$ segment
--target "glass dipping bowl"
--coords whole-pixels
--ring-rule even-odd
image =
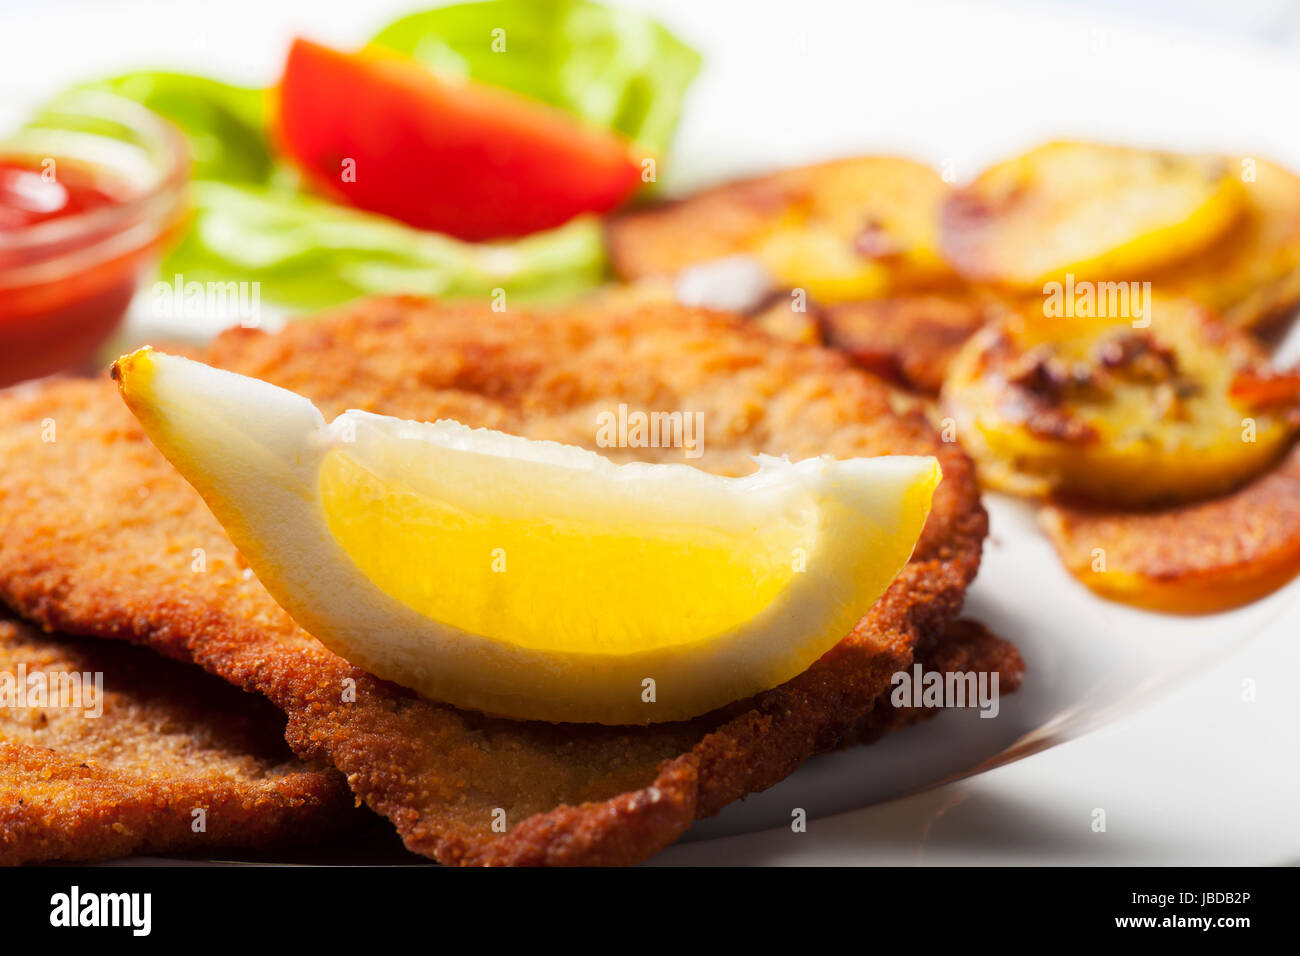
[[[175,127],[139,104],[107,93],[87,91],[69,95],[41,110],[27,124],[0,139],[0,162],[38,170],[71,171],[77,179],[113,196],[113,203],[14,228],[0,229],[0,386],[59,372],[87,370],[97,350],[120,324],[140,282],[152,274],[161,255],[184,228],[190,157],[187,141]]]

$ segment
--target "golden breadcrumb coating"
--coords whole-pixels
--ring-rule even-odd
[[[208,361],[306,394],[330,417],[350,407],[421,420],[445,419],[594,448],[596,414],[625,402],[637,408],[704,412],[704,456],[689,463],[728,475],[748,472],[755,453],[854,456],[896,453],[937,455],[945,475],[912,562],[846,639],[796,680],[691,722],[632,728],[527,723],[489,718],[418,697],[349,665],[294,625],[247,569],[197,494],[152,447],[106,381],[58,381],[0,397],[0,599],[51,628],[145,643],[265,695],[288,714],[288,742],[303,758],[329,760],[345,774],[357,796],[393,822],[409,848],[450,864],[622,864],[641,860],[677,839],[692,821],[785,777],[813,753],[830,749],[868,717],[894,672],[910,664],[918,634],[938,629],[956,614],[976,569],[987,524],[968,459],[957,445],[942,443],[918,410],[829,350],[774,341],[736,317],[671,306],[519,312],[398,298],[366,301],[275,335],[236,329],[214,343]],[[680,449],[598,449],[620,459],[685,460]],[[196,548],[206,557],[203,572],[191,570]],[[50,420],[58,440],[41,441]]]
[[[22,696],[0,706],[0,865],[42,861],[90,861],[147,852],[172,852],[210,847],[252,847],[292,842],[324,835],[347,818],[352,802],[342,778],[332,769],[313,769],[293,758],[282,738],[284,719],[273,707],[193,668],[167,660],[140,648],[45,635],[29,625],[0,619],[0,674],[11,677],[10,692],[21,680]]]

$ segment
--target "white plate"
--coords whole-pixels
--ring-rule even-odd
[[[727,20],[688,29],[692,37],[726,34],[690,107],[676,170],[703,182],[734,166],[757,168],[857,152],[894,150],[923,158],[966,179],[987,162],[1045,138],[1071,136],[1272,157],[1300,169],[1300,134],[1287,122],[1290,92],[1300,88],[1300,64],[1280,52],[1142,21],[1046,4],[800,4],[795,16]],[[948,714],[864,749],[817,758],[787,781],[692,829],[692,839],[724,837],[765,825],[776,829],[755,838],[672,850],[661,861],[974,862],[1072,859],[1070,839],[1053,844],[1043,827],[1044,855],[1027,855],[1022,841],[998,841],[1037,816],[1069,812],[1063,831],[1079,835],[1078,850],[1097,851],[1089,815],[1095,806],[1070,807],[1071,788],[1056,783],[1072,763],[1053,758],[1054,774],[997,772],[986,785],[959,784],[810,827],[818,836],[803,840],[790,831],[791,810],[798,806],[814,817],[868,805],[1036,753],[1130,713],[1231,655],[1298,601],[1300,581],[1247,608],[1200,618],[1174,618],[1101,601],[1068,576],[1034,524],[1032,508],[1006,497],[989,495],[992,532],[967,612],[1019,646],[1029,666],[1024,686],[995,720],[980,720],[973,712]],[[1110,806],[1171,807],[1163,829],[1180,838],[1163,847],[1133,838],[1134,813],[1127,814],[1128,842],[1143,851],[1122,860],[1271,862],[1300,855],[1300,831],[1278,807],[1261,824],[1282,843],[1220,841],[1228,850],[1214,854],[1204,831],[1221,812],[1233,818],[1217,773],[1214,724],[1191,724],[1176,740],[1209,758],[1182,775],[1182,786],[1201,787],[1202,797],[1179,816],[1161,780],[1112,783],[1094,798]],[[1279,734],[1263,722],[1235,746],[1261,769],[1276,761]],[[1109,736],[1110,756],[1142,765],[1146,757],[1122,736]],[[1027,786],[1019,801],[996,781],[1014,778]],[[691,8],[681,12],[684,26],[708,15]],[[1161,823],[1158,810],[1141,816],[1148,829]],[[1039,793],[1058,806],[1035,807]],[[1217,827],[1238,838],[1241,825]],[[1182,707],[1195,719],[1196,697]]]
[[[1300,671],[1297,616],[1292,612],[1240,651],[1136,713],[1038,755],[909,797],[810,821],[806,833],[793,833],[788,825],[742,836],[679,844],[653,859],[656,865],[730,864],[1037,865],[1300,865],[1300,826],[1293,811],[1300,796],[1300,768],[1295,760],[1294,728],[1300,725],[1300,697],[1294,693],[1294,675]],[[929,745],[926,728],[912,728],[895,735],[886,744],[903,747]],[[1105,812],[1105,830],[1094,829],[1100,811]]]
[[[1291,121],[1300,67],[1279,52],[1156,24],[1051,4],[809,3],[775,6],[667,0],[653,10],[704,51],[707,67],[690,98],[677,149],[664,174],[678,190],[741,171],[859,152],[900,152],[928,160],[964,179],[993,159],[1045,138],[1066,135],[1275,158],[1300,169],[1300,135]],[[869,747],[818,758],[785,782],[693,828],[687,844],[665,854],[664,861],[787,858],[791,808],[804,808],[813,819],[866,807],[1040,751],[1132,712],[1234,653],[1297,600],[1300,583],[1236,612],[1193,619],[1150,614],[1098,600],[1069,577],[1034,526],[1032,509],[1011,499],[990,498],[993,530],[967,612],[1019,646],[1029,666],[1025,684],[990,721],[972,712],[947,714]],[[202,4],[46,5],[9,10],[0,44],[0,88],[29,90],[34,98],[71,79],[148,65],[171,66],[256,82],[275,75],[288,36],[299,30],[338,44],[354,43],[409,3],[227,2],[219,18]],[[832,818],[821,828],[835,853],[811,837],[799,846],[838,861],[881,858],[881,835],[888,835],[885,858],[908,858],[967,783],[867,811]],[[975,813],[962,833],[998,832],[999,816]],[[738,845],[698,844],[766,828],[780,828]],[[1287,847],[1300,857],[1300,828],[1278,821]],[[78,32],[67,29],[66,6],[77,6]],[[1128,754],[1125,739],[1110,739],[1111,753]]]

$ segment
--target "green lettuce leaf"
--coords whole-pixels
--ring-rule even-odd
[[[435,233],[416,230],[389,219],[277,187],[197,181],[193,184],[194,220],[191,229],[163,265],[164,278],[180,272],[187,281],[259,280],[263,299],[291,308],[317,309],[364,295],[406,293],[443,297],[489,297],[497,287],[506,290],[510,301],[559,299],[599,286],[605,275],[605,256],[600,221],[584,216],[557,229],[508,243],[466,243]]]
[[[238,182],[267,182],[275,165],[266,131],[265,91],[232,86],[210,78],[163,72],[138,72],[96,83],[92,86],[139,102],[170,121],[187,135],[194,161],[193,174],[196,178]]]
[[[78,87],[110,91],[137,101],[166,117],[186,134],[194,159],[191,189],[192,224],[159,267],[164,279],[180,274],[187,281],[256,281],[264,302],[291,309],[319,309],[366,295],[406,293],[442,297],[487,297],[497,288],[505,289],[510,301],[554,300],[582,293],[603,283],[607,270],[600,225],[593,217],[583,217],[556,229],[511,242],[471,244],[323,199],[303,190],[296,170],[273,155],[265,120],[265,91],[238,87],[205,78],[171,73],[141,72]],[[82,123],[61,109],[64,97],[54,99],[33,122],[93,128],[94,116]]]
[[[418,58],[435,70],[455,73],[533,97],[627,136],[655,155],[663,154],[676,124],[685,92],[700,67],[700,56],[658,23],[639,14],[583,0],[490,0],[449,6],[407,16],[381,31],[371,44]]]
[[[500,287],[514,301],[566,298],[601,284],[607,273],[600,223],[591,216],[517,241],[486,244],[466,243],[319,198],[304,190],[296,170],[276,157],[268,132],[266,91],[178,73],[147,70],[78,87],[105,90],[138,101],[171,121],[186,134],[193,154],[192,227],[160,267],[165,279],[181,273],[187,281],[257,281],[263,301],[290,308],[317,309],[369,294],[408,293],[448,297],[487,296]],[[685,90],[698,68],[699,56],[650,19],[583,0],[491,0],[409,15],[381,32],[374,43],[414,56],[441,70],[452,70],[538,98],[624,134],[656,153],[667,146]],[[505,52],[492,53],[493,29],[504,29]]]

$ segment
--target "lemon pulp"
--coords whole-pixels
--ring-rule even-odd
[[[446,422],[418,423],[352,410],[328,423],[308,399],[262,381],[146,350],[121,359],[115,368],[123,397],[156,445],[197,489],[267,590],[304,630],[357,667],[454,706],[517,719],[632,725],[687,719],[778,685],[807,669],[847,633],[904,567],[925,523],[941,471],[929,456],[786,461],[758,455],[756,472],[744,478],[722,478],[683,464],[613,463],[590,450]]]
[[[740,626],[772,603],[798,571],[799,556],[814,551],[816,529],[800,525],[798,510],[767,528],[752,528],[746,534],[695,525],[638,522],[634,514],[619,524],[571,517],[503,515],[471,510],[398,480],[379,476],[336,447],[323,458],[319,475],[319,495],[330,533],[372,583],[416,612],[471,633],[540,651],[631,653],[691,643]]]

